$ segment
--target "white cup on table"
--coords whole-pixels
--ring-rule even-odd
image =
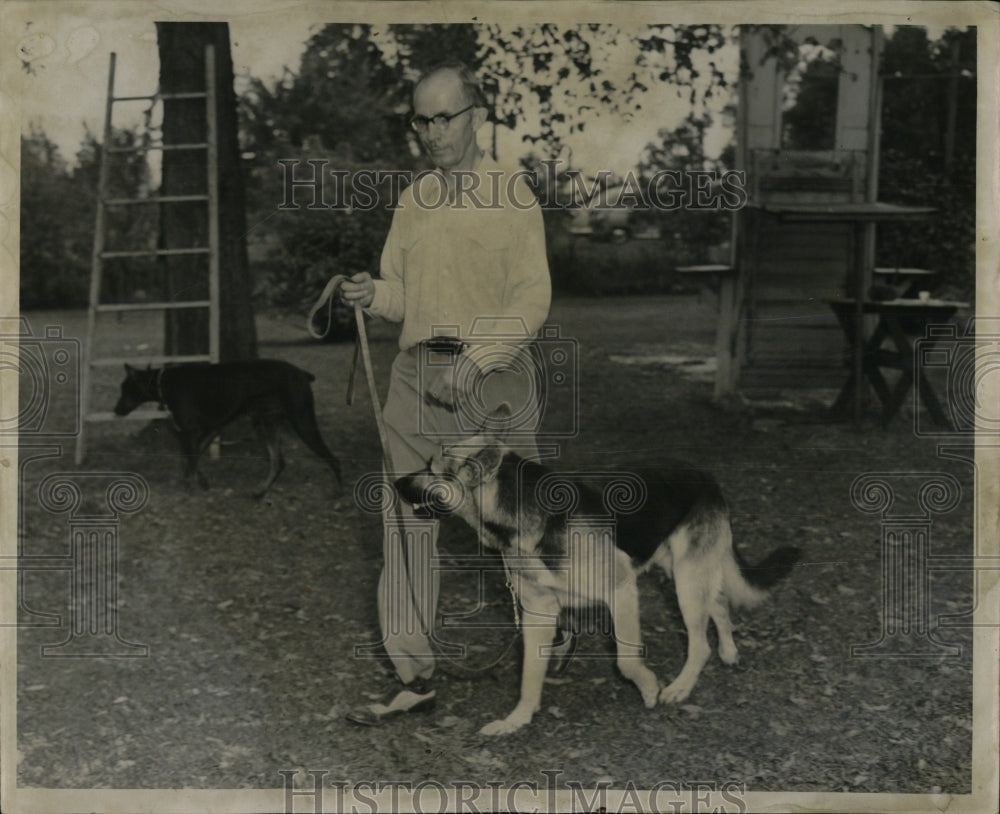
[[[926,290],[922,290],[918,292],[918,297],[921,302],[926,303],[930,301],[930,291]]]

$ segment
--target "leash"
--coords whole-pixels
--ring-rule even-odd
[[[520,631],[521,627],[520,608],[517,596],[514,580],[506,558],[501,553],[501,558],[504,566],[505,576],[505,584],[511,596],[514,620],[516,630]]]

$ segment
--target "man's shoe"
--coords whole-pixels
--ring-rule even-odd
[[[432,710],[435,704],[436,691],[430,688],[426,680],[418,678],[406,685],[394,695],[388,704],[374,703],[358,707],[345,714],[348,721],[367,726],[379,726],[388,719],[404,713]]]
[[[549,674],[553,676],[561,675],[567,668],[577,646],[577,640],[572,631],[559,628],[559,633],[561,638],[551,645],[549,668]]]

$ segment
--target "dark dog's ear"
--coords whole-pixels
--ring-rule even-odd
[[[136,374],[137,370],[128,364],[128,363],[124,363],[124,368],[127,378],[132,378]]]

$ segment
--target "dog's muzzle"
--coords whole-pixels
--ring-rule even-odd
[[[394,485],[399,495],[411,505],[416,516],[426,518],[449,516],[461,505],[465,498],[465,490],[458,478],[418,474],[399,478]]]

